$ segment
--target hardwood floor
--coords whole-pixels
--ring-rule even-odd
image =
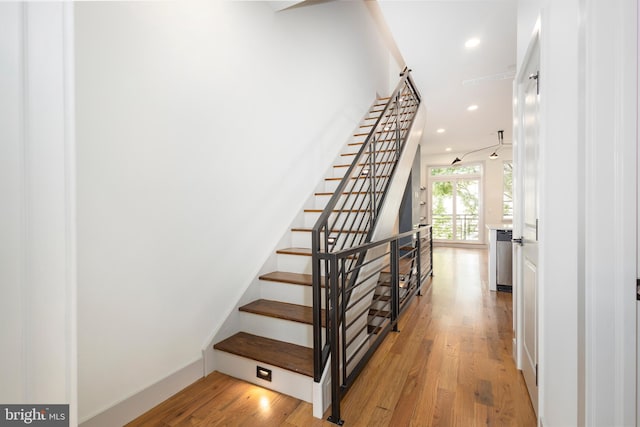
[[[487,287],[486,250],[443,248],[435,248],[434,253],[435,276],[430,290],[413,301],[400,320],[400,332],[389,334],[342,402],[341,414],[346,426],[536,426],[536,421],[521,373],[516,370],[511,354],[511,294],[490,292]],[[313,418],[310,404],[229,377],[216,372],[182,391],[132,422],[128,426],[296,426],[300,427],[333,426],[330,422]]]

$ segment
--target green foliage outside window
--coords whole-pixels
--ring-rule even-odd
[[[450,180],[439,179],[432,182],[432,215],[433,235],[434,239],[451,240],[479,240],[479,179],[475,178],[465,179],[464,175],[476,175],[481,173],[481,165],[471,165],[469,166],[462,166],[435,168],[431,168],[430,172],[431,176],[438,177],[451,176]],[[454,216],[453,207],[454,193],[456,198],[456,211]]]
[[[437,176],[458,175],[481,174],[481,165],[469,165],[467,166],[463,166],[437,167],[431,168],[431,176]]]
[[[504,162],[503,165],[503,219],[508,220],[513,220],[513,166],[512,162]]]

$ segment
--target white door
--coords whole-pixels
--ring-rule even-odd
[[[538,224],[539,204],[538,165],[539,127],[539,48],[537,38],[529,50],[525,65],[516,82],[517,94],[517,106],[518,140],[517,149],[518,166],[516,172],[516,197],[519,202],[514,218],[516,237],[521,239],[521,243],[516,246],[516,310],[517,314],[516,341],[518,348],[518,357],[528,389],[532,404],[537,415],[538,399],[537,374],[538,364]]]

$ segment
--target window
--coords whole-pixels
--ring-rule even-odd
[[[431,198],[431,222],[433,226],[433,238],[439,240],[477,242],[482,240],[482,227],[480,213],[481,199],[480,184],[482,165],[474,165],[439,167],[431,167],[429,171]]]
[[[503,164],[503,192],[502,203],[503,207],[502,214],[503,220],[509,221],[513,221],[513,165],[511,161],[504,161]]]

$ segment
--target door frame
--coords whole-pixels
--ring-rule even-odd
[[[525,135],[524,116],[524,110],[517,107],[525,105],[526,92],[521,90],[520,83],[528,79],[527,72],[527,66],[536,54],[539,68],[541,59],[540,50],[540,26],[536,25],[520,68],[513,83],[514,102],[513,109],[514,122],[513,139],[513,232],[514,238],[523,236],[524,232],[520,218],[524,215],[523,178],[524,139]],[[521,262],[522,254],[522,246],[513,244],[513,294],[512,305],[514,338],[512,350],[517,368],[522,371],[524,364],[524,294],[519,287],[523,281],[524,270]],[[539,322],[539,302],[536,302],[537,335],[535,339],[538,343],[540,333]],[[537,388],[536,402],[539,415],[540,387]],[[536,343],[536,359],[539,364],[540,352]],[[540,161],[538,155],[537,175],[540,180]],[[538,182],[537,188],[539,201],[541,187]],[[538,147],[540,144],[540,130],[538,130]],[[539,120],[541,115],[538,111]],[[538,295],[537,301],[541,300]]]

